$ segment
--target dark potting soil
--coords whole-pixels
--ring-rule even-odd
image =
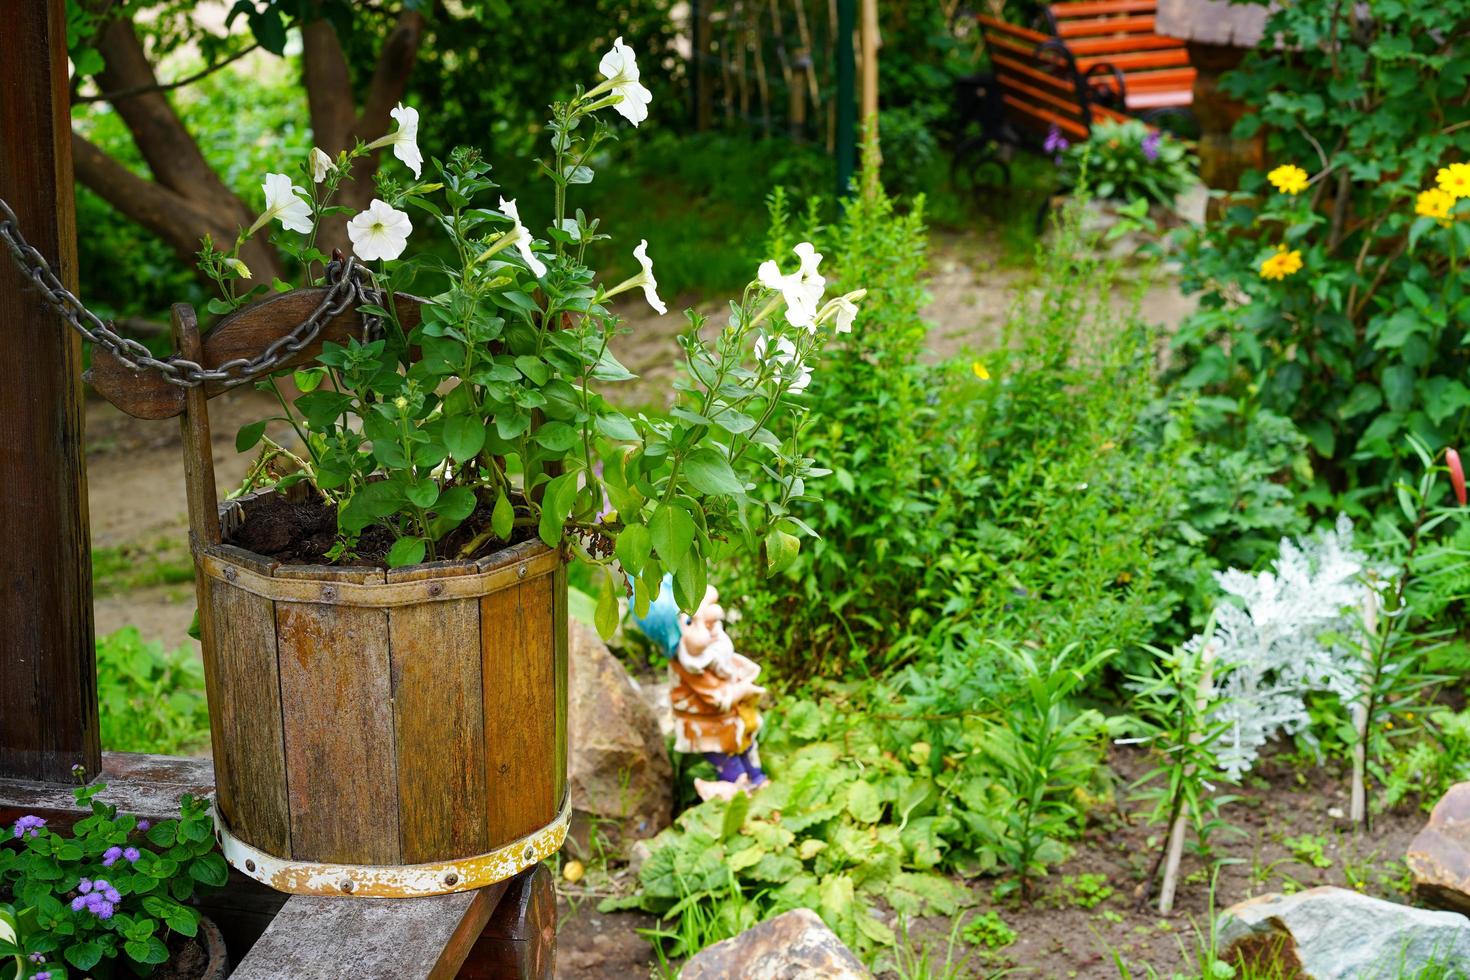
[[[319,497],[293,501],[279,494],[269,494],[251,501],[246,518],[237,530],[226,539],[227,543],[286,564],[333,564],[326,557],[337,541],[336,507]],[[395,540],[394,532],[384,527],[375,525],[363,530],[354,552],[338,560],[335,564],[386,567],[386,557]],[[458,528],[439,544],[437,558],[459,557],[459,551],[489,524],[492,508],[482,505]],[[528,525],[515,528],[509,544],[493,538],[469,558],[477,558],[529,539],[535,532]]]
[[[204,975],[210,963],[208,954],[203,944],[197,938],[188,938],[174,933],[168,944],[172,955],[151,974],[152,980],[197,980]]]

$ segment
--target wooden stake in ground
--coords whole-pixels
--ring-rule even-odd
[[[1166,916],[1172,912],[1177,886],[1183,846],[1190,815],[1186,807],[1180,806],[1170,831],[1163,882],[1160,889],[1159,913]],[[1209,692],[1212,686],[1215,648],[1213,643],[1206,643],[1202,652],[1201,672],[1196,691],[1196,717],[1202,717],[1208,705]],[[1197,745],[1203,735],[1197,730],[1190,734],[1189,740],[1191,745]]]
[[[1370,663],[1365,663],[1364,687],[1352,710],[1352,719],[1356,737],[1353,748],[1353,764],[1350,794],[1350,819],[1354,826],[1361,829],[1366,819],[1366,793],[1365,780],[1366,750],[1369,722],[1369,702],[1372,696],[1373,671]],[[1362,608],[1362,619],[1366,646],[1365,653],[1371,657],[1378,630],[1378,597],[1371,588]]]
[[[879,146],[878,107],[878,51],[880,43],[877,0],[863,0],[861,22],[862,61],[861,68],[861,97],[860,116],[866,139],[871,142],[871,151],[866,153],[863,177],[863,194],[870,199],[877,195],[882,156]]]

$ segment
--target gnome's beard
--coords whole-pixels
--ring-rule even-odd
[[[679,658],[684,668],[697,673],[709,669],[718,677],[728,679],[733,676],[734,659],[736,655],[732,641],[723,630],[719,630],[705,648],[696,655],[685,645],[680,647]]]

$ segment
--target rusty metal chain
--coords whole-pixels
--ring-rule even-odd
[[[63,285],[40,252],[28,243],[19,230],[17,217],[6,200],[0,197],[0,236],[19,271],[31,281],[59,316],[92,343],[107,350],[134,373],[155,369],[168,383],[186,388],[217,382],[227,388],[243,384],[275,369],[279,364],[311,343],[328,321],[349,310],[366,305],[381,305],[378,291],[366,285],[365,274],[353,258],[330,263],[326,271],[330,287],[316,308],[292,331],[270,344],[256,357],[231,359],[211,369],[177,355],[166,360],[157,359],[141,342],[119,335],[110,325],[87,308],[80,299]],[[380,316],[364,314],[364,341],[377,336],[381,328]]]

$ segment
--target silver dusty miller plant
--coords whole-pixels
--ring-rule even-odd
[[[1239,601],[1219,603],[1213,633],[1194,637],[1188,646],[1197,650],[1211,643],[1220,672],[1213,694],[1215,719],[1228,724],[1217,746],[1220,768],[1234,780],[1253,767],[1261,747],[1279,733],[1294,734],[1305,730],[1310,720],[1304,696],[1313,691],[1330,691],[1350,706],[1363,697],[1369,641],[1364,625],[1365,612],[1375,621],[1383,601],[1374,581],[1382,582],[1385,573],[1354,547],[1352,522],[1343,514],[1333,528],[1296,542],[1283,539],[1280,555],[1269,570],[1254,574],[1233,569],[1216,575],[1223,592]]]

